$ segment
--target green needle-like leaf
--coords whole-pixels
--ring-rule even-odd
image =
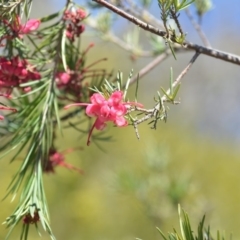
[[[123,97],[124,101],[126,99],[126,95],[128,90],[129,84],[131,80],[133,73],[133,68],[129,74],[127,81],[125,85],[124,93]]]
[[[62,33],[61,44],[61,57],[63,65],[65,71],[67,71],[68,68],[66,60],[66,47],[65,49],[66,43],[66,30],[64,29]]]
[[[171,42],[169,41],[171,40],[167,40],[168,44],[168,45],[175,60],[177,60],[175,52]]]
[[[172,97],[173,93],[173,71],[171,66],[170,71],[170,94]]]
[[[138,73],[136,82],[135,95],[135,102],[137,102],[138,94],[139,80],[139,75]]]
[[[175,88],[173,94],[172,93],[172,98],[174,101],[179,90],[181,85],[179,83]]]
[[[61,12],[59,12],[61,11],[57,12],[42,18],[40,18],[41,23],[47,22],[54,19],[55,18],[59,17]]]
[[[167,238],[159,228],[157,226],[157,229],[163,238],[165,240],[169,240]]]
[[[167,93],[167,91],[165,91],[161,86],[161,90],[162,90],[164,94],[167,98],[169,101],[173,101],[172,96]]]

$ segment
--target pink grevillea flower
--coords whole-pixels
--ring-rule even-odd
[[[68,84],[71,79],[71,77],[70,73],[66,72],[59,72],[58,74],[57,72],[56,78],[56,80],[55,78],[58,87],[60,88]]]
[[[23,36],[23,34],[29,34],[29,33],[38,29],[41,22],[37,19],[31,19],[29,20],[24,24],[22,26],[21,21],[21,20],[19,16],[16,16],[15,20],[14,20],[12,25],[11,27],[14,32],[18,35],[18,37],[22,38]]]
[[[57,151],[58,150],[52,149],[49,152],[49,157],[47,161],[46,165],[44,169],[44,172],[50,172],[54,173],[55,171],[55,167],[60,166],[67,168],[71,170],[74,170],[82,174],[83,174],[83,171],[80,169],[76,167],[72,166],[72,165],[65,162],[65,157],[63,151],[62,153]],[[67,153],[71,152],[74,149],[70,149],[66,151],[68,152]]]
[[[96,117],[96,119],[91,129],[88,136],[87,145],[91,144],[90,143],[90,139],[94,128],[98,130],[103,130],[106,126],[106,122],[111,121],[109,122],[113,122],[116,126],[120,127],[127,126],[128,124],[127,119],[126,121],[125,116],[127,113],[129,108],[133,105],[142,107],[142,104],[136,103],[127,102],[123,102],[123,92],[121,91],[116,91],[111,94],[111,95],[107,100],[102,94],[98,93],[94,93],[91,97],[90,99],[91,103],[79,103],[71,104],[65,107],[65,109],[66,109],[72,106],[87,106],[86,109],[86,114],[90,117]]]

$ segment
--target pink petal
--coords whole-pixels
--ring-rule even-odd
[[[110,113],[110,109],[109,106],[105,105],[103,107],[102,105],[100,112],[101,112],[101,116],[105,118],[107,118],[108,117]]]
[[[126,114],[127,112],[127,108],[124,106],[126,105],[120,104],[118,105],[117,105],[111,108],[111,114],[113,117],[116,116],[121,116]]]
[[[86,114],[90,117],[92,117],[100,115],[101,106],[94,104],[88,104],[88,105],[86,109]]]
[[[70,78],[70,74],[69,74],[65,72],[61,72],[57,74],[56,80],[58,84],[64,84],[65,85],[69,82]]]
[[[102,121],[98,118],[97,117],[95,124],[95,128],[98,130],[102,130],[106,127],[106,123]]]
[[[114,92],[113,92],[108,101],[110,105],[115,105],[119,104],[122,100],[123,94],[121,91],[116,91]]]
[[[94,93],[91,97],[90,99],[93,104],[102,104],[107,101],[105,99],[101,94],[97,93]]]
[[[36,19],[30,19],[26,24],[21,27],[20,33],[23,34],[27,34],[31,32],[31,31],[35,31],[37,28],[38,30],[38,28],[40,24],[40,20]]]
[[[128,124],[127,120],[123,117],[117,117],[114,122],[114,124],[120,127],[127,126]]]
[[[85,18],[87,14],[86,13],[85,11],[81,9],[77,9],[76,13],[77,11],[77,16],[78,14],[81,19]]]

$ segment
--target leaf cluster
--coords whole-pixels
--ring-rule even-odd
[[[19,56],[24,59],[28,59],[41,73],[41,80],[31,81],[20,85],[20,87],[30,87],[31,91],[25,92],[18,88],[14,89],[12,95],[15,96],[7,100],[7,105],[14,107],[18,110],[18,115],[12,113],[5,116],[5,123],[0,126],[0,134],[3,140],[0,147],[0,151],[5,151],[1,157],[2,157],[14,150],[14,154],[11,161],[18,159],[22,153],[26,152],[19,169],[10,183],[6,197],[11,194],[13,200],[20,190],[20,199],[14,212],[6,219],[5,223],[10,230],[7,238],[18,223],[22,223],[22,233],[20,239],[27,239],[29,227],[27,223],[22,222],[27,215],[32,219],[37,214],[44,230],[49,233],[51,239],[55,239],[49,224],[49,217],[43,182],[43,173],[49,158],[49,152],[52,147],[56,129],[56,122],[60,125],[59,106],[62,106],[58,102],[57,87],[55,83],[55,75],[64,65],[66,53],[65,48],[66,44],[65,25],[63,18],[59,18],[62,14],[64,10],[41,19],[42,29],[32,35],[29,35],[23,38],[10,38],[6,40],[5,51],[7,56]],[[19,9],[28,17],[30,9]],[[15,12],[9,17],[9,21],[19,14]],[[76,54],[71,55],[76,56]]]
[[[158,0],[158,4],[161,12],[161,18],[163,22],[164,27],[166,31],[166,35],[165,37],[166,41],[168,44],[175,59],[177,59],[176,58],[172,44],[172,42],[177,42],[175,43],[183,44],[183,43],[185,39],[185,35],[178,19],[180,11],[190,6],[195,0],[180,0],[182,1],[176,0]],[[175,29],[170,26],[168,26],[168,21],[170,18],[174,20],[175,23],[180,34],[180,35],[177,34]]]
[[[217,238],[213,238],[211,233],[210,231],[210,227],[207,228],[206,229],[204,225],[205,221],[205,217],[204,215],[198,226],[197,232],[195,235],[193,230],[188,216],[186,212],[179,206],[178,209],[180,228],[180,233],[179,233],[174,229],[173,228],[173,233],[169,233],[167,237],[158,227],[157,229],[163,238],[165,240],[204,240],[208,239],[215,240],[213,239],[219,240],[223,240],[226,238],[225,237],[221,235],[219,231],[217,233]]]

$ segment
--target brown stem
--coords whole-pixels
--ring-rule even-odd
[[[170,9],[171,16],[175,22],[182,37],[183,35],[184,37],[184,34],[181,26],[178,20],[178,15],[177,17],[176,12],[172,9]]]

